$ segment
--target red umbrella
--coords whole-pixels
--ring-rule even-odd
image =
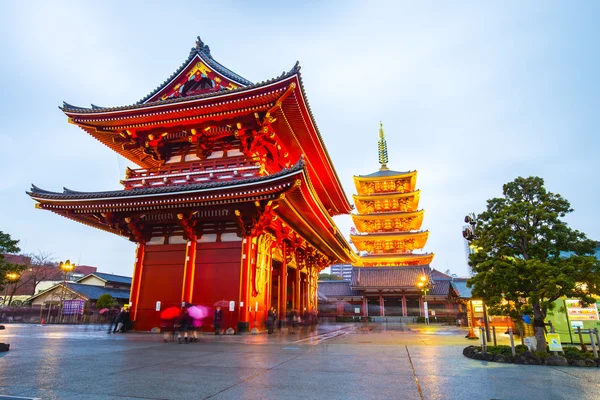
[[[160,313],[160,318],[164,320],[168,320],[173,319],[179,316],[181,312],[179,308],[177,307],[168,307]]]
[[[99,309],[99,314],[103,314],[109,311],[109,310],[108,308],[104,308],[100,310]]]
[[[222,300],[220,300],[215,303],[214,302],[214,307],[228,307],[230,302],[224,299]]]

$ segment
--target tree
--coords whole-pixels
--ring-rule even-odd
[[[318,276],[318,280],[326,281],[327,280],[343,280],[342,278],[337,275],[325,273],[320,273]]]
[[[545,189],[543,179],[537,177],[519,178],[503,186],[503,197],[487,200],[487,210],[477,216],[476,222],[474,246],[477,250],[470,258],[469,264],[475,275],[467,282],[472,288],[473,297],[484,298],[492,314],[509,315],[517,319],[524,314],[533,315],[535,333],[539,349],[545,351],[547,346],[544,334],[544,322],[548,311],[553,309],[554,301],[564,296],[579,299],[585,304],[596,302],[591,295],[600,294],[600,261],[592,256],[597,243],[588,239],[584,233],[572,229],[561,219],[573,211],[569,202],[560,195],[549,192]]]
[[[96,303],[96,307],[97,309],[110,308],[118,304],[116,300],[109,294],[103,294],[101,295],[100,295]]]
[[[27,255],[31,260],[26,276],[24,276],[22,280],[28,280],[25,283],[31,284],[31,291],[30,295],[32,296],[36,294],[36,289],[39,283],[46,280],[60,280],[60,271],[56,262],[53,254],[39,250]]]
[[[19,240],[13,240],[9,234],[0,231],[0,282],[3,286],[1,290],[5,290],[6,286],[12,284],[16,284],[20,279],[22,271],[27,267],[24,265],[10,263],[6,261],[4,254],[17,254],[20,250],[18,244]],[[14,276],[17,278],[12,278]]]

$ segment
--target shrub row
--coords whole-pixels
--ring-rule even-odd
[[[483,353],[481,346],[468,346],[463,351],[463,355],[469,358],[480,360],[504,363],[511,363],[529,365],[570,366],[587,367],[600,367],[600,359],[595,359],[592,353],[582,351],[575,347],[563,347],[564,355],[554,355],[547,352],[537,351],[534,353],[529,351],[527,346],[521,345],[515,346],[516,356],[512,356],[511,346],[501,345],[499,346],[487,346],[487,353]]]

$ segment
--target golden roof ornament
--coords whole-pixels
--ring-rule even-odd
[[[387,145],[383,128],[381,121],[380,120],[379,139],[378,146],[379,162],[381,165],[380,169],[381,171],[390,169],[387,167],[388,159]]]

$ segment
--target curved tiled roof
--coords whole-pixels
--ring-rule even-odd
[[[171,193],[183,193],[196,190],[232,186],[242,184],[251,184],[285,176],[289,174],[303,170],[305,164],[302,158],[293,166],[269,175],[236,180],[195,184],[172,186],[155,187],[125,190],[110,191],[90,192],[79,192],[64,188],[64,193],[48,191],[33,185],[30,192],[25,192],[30,196],[35,198],[52,199],[70,199],[74,200],[81,199],[90,199],[120,197],[132,197],[144,195],[149,195]]]
[[[360,292],[351,289],[349,281],[338,281],[318,281],[318,293],[328,298],[331,297],[340,297],[361,296]]]
[[[135,104],[142,104],[151,98],[159,92],[184,70],[197,55],[209,66],[219,73],[235,82],[244,86],[248,86],[252,85],[252,82],[244,78],[225,67],[214,59],[211,55],[209,46],[205,44],[199,37],[197,37],[196,46],[192,48],[188,57],[175,72],[161,84],[151,92]]]
[[[229,90],[205,93],[192,96],[173,98],[145,103],[140,103],[140,102],[130,105],[101,108],[90,108],[75,106],[63,101],[63,106],[58,108],[65,112],[74,112],[97,113],[134,109],[139,109],[159,105],[184,102],[194,100],[220,96],[224,94],[228,94],[247,91],[259,87],[283,80],[292,76],[300,71],[300,67],[297,61],[293,68],[289,72],[284,72],[279,76],[268,80]]]
[[[430,277],[430,267],[428,265],[416,267],[368,267],[364,268],[358,267],[353,267],[351,287],[385,287],[389,288],[398,287],[416,287],[420,277],[424,275]]]

